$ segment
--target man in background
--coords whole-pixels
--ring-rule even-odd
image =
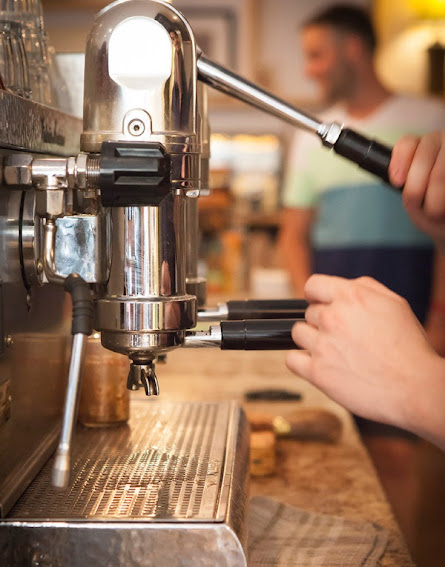
[[[282,255],[291,277],[295,295],[302,298],[304,284],[311,273],[321,273],[349,278],[371,276],[407,299],[419,320],[426,325],[431,343],[439,350],[444,347],[445,314],[433,306],[445,304],[445,285],[441,279],[445,276],[445,262],[436,258],[432,241],[415,227],[403,207],[400,195],[369,174],[331,152],[322,149],[317,138],[298,132],[291,146],[289,164],[283,197],[284,207],[280,237]],[[315,16],[302,27],[302,43],[306,61],[306,75],[318,84],[322,98],[328,108],[320,117],[325,122],[338,122],[391,146],[405,133],[418,134],[445,127],[445,108],[439,101],[393,94],[384,87],[376,75],[373,60],[376,43],[373,27],[367,13],[354,6],[335,5]],[[417,486],[415,466],[415,438],[403,430],[357,418],[363,439],[373,459],[385,490],[408,540],[412,536]]]

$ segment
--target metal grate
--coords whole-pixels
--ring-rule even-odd
[[[22,518],[81,519],[85,518],[138,519],[161,521],[194,519],[215,521],[221,487],[231,405],[218,403],[179,403],[169,404],[145,401],[132,404],[132,415],[129,426],[104,429],[80,429],[76,432],[72,458],[71,484],[67,491],[60,492],[52,487],[50,481],[53,459],[49,461],[9,514],[9,518]]]

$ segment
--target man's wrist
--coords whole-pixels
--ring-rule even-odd
[[[437,445],[445,451],[445,413],[444,409],[445,397],[445,359],[436,353],[431,353],[428,358],[422,366],[421,374],[417,378],[415,382],[418,386],[415,391],[411,391],[411,396],[407,403],[405,415],[406,423],[406,428]]]

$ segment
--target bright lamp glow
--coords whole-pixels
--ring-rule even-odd
[[[418,17],[424,19],[445,19],[445,0],[409,0],[410,5],[415,12]]]
[[[427,50],[435,41],[445,45],[445,27],[424,22],[411,27],[399,34],[391,41],[387,42],[379,49],[376,60],[376,65],[379,76],[388,87],[395,90],[416,94],[425,93],[428,80],[428,67]]]

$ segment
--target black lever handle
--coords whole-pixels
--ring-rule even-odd
[[[278,299],[276,300],[233,300],[227,301],[227,307],[228,311],[227,318],[229,320],[264,319],[304,319],[306,309],[308,305],[307,301],[303,299]]]
[[[333,147],[335,152],[359,165],[363,169],[372,173],[379,177],[390,185],[389,174],[389,165],[391,160],[392,150],[391,148],[374,140],[371,140],[352,130],[344,127]],[[395,189],[402,191],[404,187],[399,187]]]
[[[256,320],[230,321],[223,321],[220,323],[221,329],[221,342],[220,346],[221,350],[287,350],[297,348],[292,338],[291,333],[292,328],[295,323],[295,319],[258,319]]]

